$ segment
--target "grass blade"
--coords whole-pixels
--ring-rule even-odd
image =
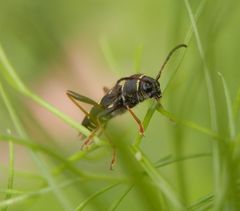
[[[117,201],[112,207],[112,208],[109,209],[109,211],[115,211],[119,206],[123,200],[127,195],[133,188],[135,186],[130,186],[132,187],[129,187]]]
[[[32,100],[52,113],[62,120],[67,124],[72,127],[76,129],[84,135],[87,136],[90,134],[90,131],[88,130],[83,126],[66,115],[48,103],[32,92],[25,86],[16,73],[16,72],[8,60],[0,44],[0,70],[3,74],[5,78],[12,87],[17,91],[28,97]],[[96,135],[94,138],[95,143],[99,143],[100,141],[99,139]],[[22,132],[24,130],[19,128],[18,127],[18,132]],[[14,122],[16,122],[15,114],[11,117],[14,118]],[[19,123],[15,124],[16,127],[20,125]],[[21,136],[25,137],[25,134],[21,134]]]
[[[203,64],[203,71],[205,79],[207,90],[208,96],[208,100],[210,112],[210,116],[211,126],[213,131],[218,131],[217,121],[216,102],[215,104],[214,92],[212,82],[212,80],[210,76],[210,71],[208,67],[203,49],[202,44],[194,16],[190,5],[188,0],[184,0],[185,5],[193,28],[193,32],[195,36],[196,41],[198,50]],[[214,174],[215,180],[214,178],[215,184],[214,183],[215,190],[215,194],[216,198],[218,198],[218,194],[222,191],[220,191],[221,186],[220,177],[221,174],[220,169],[220,155],[218,143],[213,142],[212,145],[213,158]]]
[[[191,128],[200,132],[213,138],[214,139],[218,140],[222,140],[223,138],[221,137],[216,133],[207,128],[206,128],[195,123],[190,121],[182,120],[177,119],[175,116],[166,110],[160,105],[157,109],[159,113],[160,113],[176,123]]]
[[[77,179],[75,180],[69,181],[59,184],[54,187],[49,187],[41,189],[37,191],[32,192],[23,194],[24,195],[17,196],[13,198],[6,200],[1,201],[0,206],[0,208],[3,208],[14,205],[21,202],[26,200],[32,198],[40,196],[44,196],[46,193],[53,192],[57,189],[61,189],[72,185],[80,181],[81,180]]]
[[[210,109],[211,121],[212,129],[215,131],[217,131],[217,121],[216,123],[217,118],[216,109],[216,105],[214,96],[214,92],[213,88],[212,81],[210,74],[210,71],[207,64],[204,51],[202,45],[200,37],[196,23],[191,7],[188,0],[184,0],[186,8],[187,8],[188,14],[193,28],[193,32],[195,36],[197,45],[201,59],[203,64],[203,68],[204,74],[205,79],[208,92],[209,107]]]
[[[19,145],[22,145],[33,151],[38,151],[42,152],[51,157],[59,161],[65,165],[67,169],[79,176],[84,176],[85,174],[71,165],[71,164],[66,161],[67,160],[55,151],[49,148],[39,144],[33,143],[30,140],[18,138],[11,136],[1,135],[0,133],[0,141],[7,141],[12,142]]]
[[[111,48],[109,42],[106,37],[101,37],[100,42],[100,46],[105,59],[111,70],[112,71],[117,75],[119,75],[119,72],[117,67],[118,67],[116,60],[113,55],[112,49]]]
[[[136,73],[140,73],[142,57],[143,53],[143,45],[141,44],[136,48],[134,58],[134,69]]]
[[[211,157],[211,154],[207,153],[199,153],[201,154],[197,154],[185,156],[177,158],[173,158],[169,160],[164,160],[166,159],[158,161],[155,167],[158,168],[163,167],[168,165],[173,164],[177,162],[179,162],[193,159],[198,158],[207,157]]]
[[[237,92],[236,99],[235,97],[234,104],[234,115],[236,119],[239,113],[240,107],[240,87]]]
[[[27,134],[23,128],[8,98],[6,93],[3,88],[1,84],[0,85],[0,92],[2,96],[4,102],[8,110],[13,123],[18,133],[22,137],[27,137]],[[34,151],[30,150],[31,155],[33,159],[36,163],[40,169],[43,175],[46,179],[49,185],[53,187],[53,189],[56,185],[55,180],[52,176],[48,171],[48,170],[43,162],[39,157]],[[59,202],[63,206],[65,210],[69,210],[70,209],[70,205],[66,199],[63,195],[60,190],[54,189],[55,190],[54,193],[56,196]]]
[[[210,195],[207,195],[198,200],[191,205],[188,209],[190,211],[205,211],[211,208],[213,205],[214,196],[212,194],[208,194]]]
[[[14,149],[14,145],[10,140],[9,145],[9,169],[8,184],[7,188],[10,190],[14,189],[13,188],[14,178],[14,156],[15,158]],[[10,199],[12,195],[12,193],[8,192],[7,194],[6,192],[5,200]],[[9,208],[7,207],[6,206],[5,208],[1,210],[5,211]]]
[[[100,195],[111,189],[116,186],[120,184],[121,183],[118,183],[108,186],[101,190],[97,192],[90,196],[79,204],[74,210],[77,211],[83,210],[85,206],[87,206],[88,203],[95,198]]]
[[[223,76],[219,71],[218,74],[220,77],[221,78],[224,90],[225,97],[226,101],[228,117],[229,127],[229,131],[231,139],[234,140],[234,139],[236,135],[235,123],[233,111],[233,108],[230,96],[226,82]]]
[[[177,197],[176,192],[165,179],[161,176],[152,163],[151,163],[140,149],[134,146],[132,146],[131,149],[137,159],[137,160],[142,167],[158,188],[164,195],[168,200],[174,206],[176,210],[185,210],[185,208],[182,202],[178,196]]]

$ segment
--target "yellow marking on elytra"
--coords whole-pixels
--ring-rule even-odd
[[[137,81],[136,86],[137,84],[137,91],[139,91],[140,87],[140,83],[141,79],[145,76],[144,75],[140,75],[138,80]]]
[[[127,81],[123,81],[123,84],[121,84],[121,97],[123,101],[124,104],[125,102],[125,98],[123,94],[123,89],[126,82]]]

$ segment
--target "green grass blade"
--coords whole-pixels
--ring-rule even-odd
[[[67,166],[66,164],[70,163],[74,163],[82,159],[85,155],[98,148],[100,148],[96,145],[92,145],[91,148],[90,152],[88,148],[88,150],[80,151],[75,153],[69,157],[67,159],[67,163],[63,163],[60,165],[56,167],[52,170],[53,174],[56,175],[60,174]]]
[[[50,192],[54,192],[55,190],[64,188],[72,185],[75,184],[81,180],[79,179],[74,179],[76,180],[69,181],[59,184],[54,187],[49,187],[41,189],[37,191],[26,193],[23,194],[19,196],[14,197],[10,199],[4,200],[0,202],[0,208],[3,208],[14,205],[26,200],[36,197],[43,196],[48,193]]]
[[[122,195],[114,204],[109,210],[110,211],[115,211],[119,206],[123,200],[127,195],[133,188],[135,186],[132,186],[128,188]]]
[[[112,72],[113,72],[117,75],[119,75],[118,66],[116,60],[114,56],[110,45],[108,40],[107,39],[107,38],[102,36],[100,40],[100,46],[104,57]]]
[[[173,80],[175,75],[176,75],[177,72],[180,67],[182,61],[183,61],[186,51],[186,50],[182,52],[179,52],[180,56],[180,57],[175,68],[175,69],[169,78],[166,84],[164,89],[163,90],[163,94],[169,87],[169,86]],[[199,5],[196,12],[194,17],[195,17],[196,22],[197,22],[199,18],[202,13],[203,9],[205,5],[206,0],[202,0]],[[183,43],[187,44],[188,46],[189,44],[189,43],[192,37],[193,32],[192,27],[192,25],[190,26]]]
[[[13,123],[18,133],[22,137],[27,137],[27,134],[23,128],[7,96],[7,95],[2,86],[0,82],[0,92],[2,96],[4,102],[8,110]],[[40,169],[43,175],[46,179],[47,180],[49,185],[53,187],[57,186],[56,185],[55,180],[49,172],[42,160],[40,158],[34,151],[30,150],[31,155],[33,159],[36,163]],[[63,206],[64,210],[69,210],[71,206],[60,190],[56,189],[53,190],[55,190],[54,193],[56,196],[60,204]]]
[[[145,130],[147,130],[148,127],[152,117],[154,113],[155,112],[158,105],[158,102],[154,101],[150,106],[148,109],[143,121],[143,123],[142,123]],[[138,134],[135,140],[133,145],[136,147],[140,147],[139,146],[141,143],[141,141],[143,137],[142,135]]]
[[[190,211],[205,211],[211,208],[213,205],[214,196],[212,194],[208,194],[210,195],[207,195],[198,200],[191,205],[188,209]]]
[[[0,43],[0,68],[2,73],[5,77],[6,79],[9,83],[10,84],[17,89],[21,90],[22,92],[26,92],[27,90],[27,89],[18,76],[9,62],[5,54],[1,45]]]
[[[236,135],[235,123],[233,111],[233,108],[230,95],[228,89],[226,82],[223,76],[219,71],[218,74],[220,77],[221,78],[224,90],[224,92],[226,100],[227,109],[229,126],[229,131],[231,139],[234,140],[234,139]]]
[[[235,97],[234,104],[234,115],[236,119],[239,113],[240,107],[240,87],[237,92],[236,99]]]
[[[0,189],[0,193],[3,193],[7,195],[8,194],[12,195],[10,196],[15,195],[23,194],[26,192],[22,191],[13,189]],[[11,198],[5,198],[5,200],[9,199]],[[6,207],[4,208],[3,209],[3,210],[8,208]]]
[[[143,45],[141,44],[136,48],[134,58],[134,67],[135,73],[140,73],[142,60],[143,50]]]
[[[181,200],[177,195],[176,192],[165,179],[161,176],[152,163],[151,163],[140,149],[134,146],[131,146],[131,150],[135,156],[137,160],[142,167],[148,175],[152,180],[161,193],[163,193],[167,200],[174,206],[176,210],[185,210],[185,206],[183,204]]]
[[[171,164],[173,164],[177,162],[185,161],[197,158],[207,157],[211,157],[211,154],[209,153],[199,153],[201,154],[197,154],[185,156],[177,158],[173,158],[168,160],[163,159],[165,160],[160,159],[162,160],[158,161],[156,165],[154,166],[157,168],[158,168],[170,165]]]
[[[26,95],[31,99],[41,106],[43,107],[65,122],[65,123],[74,128],[84,135],[87,136],[88,136],[90,135],[90,131],[83,126],[66,115],[48,103],[42,99],[40,97],[29,91],[27,93],[23,93]],[[100,144],[100,141],[98,137],[96,136],[95,135],[94,140],[96,144]]]
[[[91,200],[92,200],[98,196],[102,194],[116,186],[120,184],[121,183],[117,183],[106,187],[103,189],[99,191],[98,191],[92,195],[90,196],[79,204],[74,210],[76,211],[80,211],[84,209],[85,205],[86,207],[88,203],[89,204]]]
[[[197,23],[201,15],[205,5],[206,1],[207,0],[201,0],[201,1],[198,6],[198,7],[194,16],[195,23]],[[185,39],[185,43],[189,43],[192,37],[193,32],[194,34],[193,27],[193,26],[192,23],[189,29]]]
[[[55,115],[67,124],[72,127],[76,129],[87,137],[90,133],[90,131],[88,130],[83,126],[66,115],[48,103],[38,96],[32,92],[25,86],[16,73],[16,72],[8,60],[0,44],[0,70],[3,74],[5,78],[14,89],[22,94],[27,96],[38,104],[46,109]],[[99,138],[95,135],[94,140],[97,144],[98,143],[100,142]],[[20,132],[25,131],[22,129],[18,128],[18,132]],[[20,126],[19,122],[14,126]],[[21,134],[21,136],[25,136],[25,134]],[[16,117],[13,121],[16,122]],[[15,115],[11,116],[15,117]]]
[[[213,138],[214,139],[219,140],[223,140],[223,137],[221,137],[216,133],[207,128],[206,128],[195,123],[190,121],[182,120],[177,119],[175,116],[166,110],[161,106],[157,106],[159,107],[157,109],[159,113],[160,113],[171,120],[178,124],[180,124],[187,127],[191,128],[200,132]]]
[[[6,94],[6,93],[3,88],[0,82],[0,92],[3,100],[9,113],[11,119],[17,132],[18,132],[20,136],[25,137],[26,135],[26,134],[16,114]]]
[[[85,174],[71,165],[71,164],[67,162],[67,160],[55,151],[49,148],[39,144],[33,143],[30,140],[18,138],[12,136],[2,135],[0,133],[0,141],[11,142],[12,142],[16,144],[24,146],[34,151],[38,151],[42,152],[51,157],[59,161],[65,165],[68,170],[74,173],[79,176],[85,176]]]
[[[191,23],[193,28],[193,32],[195,36],[197,45],[201,59],[203,64],[203,68],[204,74],[205,79],[208,92],[208,97],[210,112],[211,117],[211,121],[212,129],[215,131],[217,131],[217,118],[216,105],[214,96],[214,92],[212,82],[212,80],[210,75],[210,71],[207,64],[204,51],[202,45],[202,44],[198,30],[194,16],[190,5],[188,0],[184,0]]]
[[[35,143],[32,143],[32,141],[25,139],[18,138],[13,136],[1,135],[0,133],[0,141],[7,142],[11,141],[15,144],[21,145],[26,147],[35,151],[41,152],[53,158],[61,163],[63,163],[64,169],[66,169],[74,174],[78,177],[89,179],[103,180],[110,181],[114,181],[129,182],[126,178],[122,177],[119,177],[108,175],[92,174],[88,172],[82,171],[74,166],[73,165],[73,164],[64,157],[63,157],[54,150],[50,150],[52,149]],[[27,173],[23,173],[24,176]],[[54,175],[55,171],[53,171]],[[62,167],[62,166],[63,165],[59,166]],[[56,169],[55,167],[54,170]]]
[[[202,44],[194,16],[190,5],[188,0],[184,0],[185,5],[193,28],[193,32],[195,36],[196,41],[198,50],[203,64],[203,71],[205,79],[207,90],[208,96],[208,100],[210,112],[210,115],[211,127],[213,131],[218,131],[217,118],[216,105],[214,96],[214,92],[212,82],[212,80],[210,76],[210,71],[207,64]],[[220,197],[220,194],[218,197],[218,195],[221,191],[220,192],[221,187],[220,176],[221,172],[220,171],[220,155],[218,143],[213,142],[212,145],[213,159],[214,175],[214,179],[215,185],[214,183],[215,190],[215,194],[216,198]]]
[[[8,184],[7,188],[11,190],[12,188],[13,190],[14,176],[14,159],[15,155],[14,150],[14,145],[10,140],[9,145],[9,169]],[[12,193],[6,193],[5,200],[10,199],[12,195]],[[1,210],[5,211],[9,208],[7,207],[6,206],[5,208]]]
[[[46,184],[46,180],[40,175],[33,173],[29,172],[21,171],[15,169],[14,172],[15,175],[19,177],[23,177],[27,179],[31,179],[41,182],[42,184]],[[9,169],[5,166],[0,165],[0,167],[2,170],[3,168],[5,172],[6,171]],[[0,140],[1,142],[1,137]]]

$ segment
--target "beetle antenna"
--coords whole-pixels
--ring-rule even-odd
[[[162,66],[161,67],[161,68],[157,76],[156,75],[156,80],[160,80],[159,79],[161,76],[161,74],[165,66],[172,55],[176,50],[182,47],[187,48],[187,45],[185,44],[180,44],[178,45],[171,50],[165,60]]]

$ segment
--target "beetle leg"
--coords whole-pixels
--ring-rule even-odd
[[[95,135],[96,135],[97,131],[99,131],[100,128],[101,130],[100,132],[104,131],[104,127],[100,120],[101,117],[104,116],[109,113],[109,110],[104,110],[98,114],[96,118],[97,128],[92,131],[92,132],[87,138],[84,142],[81,147],[82,150],[87,146],[91,144]]]
[[[110,170],[113,170],[113,166],[116,164],[116,160],[117,156],[116,153],[116,149],[111,140],[105,131],[106,124],[103,125],[100,120],[100,118],[111,113],[116,110],[116,108],[113,108],[106,110],[98,114],[100,115],[97,116],[97,120],[99,128],[103,129],[102,130],[101,132],[103,132],[108,141],[112,148],[112,158],[110,164]]]
[[[90,145],[92,143],[93,139],[99,128],[95,128],[97,129],[94,129],[91,133],[83,143],[81,146],[81,150],[82,150],[86,147]]]
[[[67,93],[66,93],[70,100],[82,111],[85,115],[91,119],[92,119],[92,118],[89,112],[88,112],[81,106],[79,102],[81,102],[95,106],[102,107],[102,106],[93,100],[85,96],[79,94],[73,91],[68,90]],[[90,138],[94,136],[94,134],[92,135],[90,134],[88,138],[87,136],[87,140],[83,143],[85,143],[86,141],[89,142],[88,139],[92,139]],[[85,136],[83,134],[79,133],[80,139],[83,139]],[[83,144],[83,148],[84,146],[85,145],[87,144]]]
[[[103,90],[106,95],[110,90],[110,88],[109,88],[105,86],[104,85]]]
[[[110,170],[113,170],[113,167],[116,163],[117,154],[116,153],[116,149],[112,144],[112,151],[113,149],[112,156],[112,157],[110,165]]]
[[[126,109],[127,107],[127,109],[130,113],[138,125],[139,127],[139,131],[141,135],[144,135],[144,128],[141,121],[139,119],[131,109],[127,106]]]
[[[72,102],[87,116],[89,117],[91,115],[76,101],[80,101],[76,98],[76,96],[72,94],[72,93],[68,91],[67,94],[67,95]]]

